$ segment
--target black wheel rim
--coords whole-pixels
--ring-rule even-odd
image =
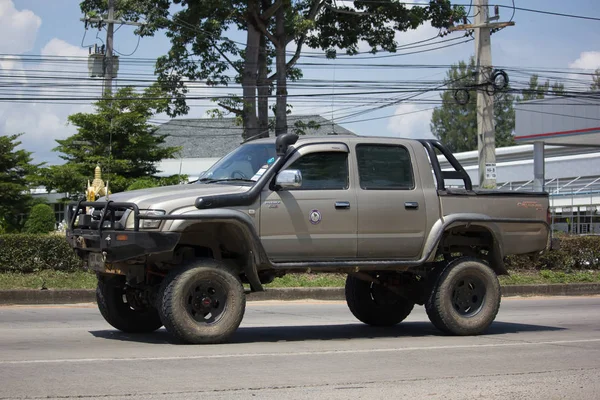
[[[483,306],[485,301],[486,289],[484,282],[480,278],[473,276],[470,276],[458,279],[454,285],[452,293],[452,304],[456,312],[465,317],[472,317],[479,313]]]
[[[198,322],[208,324],[213,324],[219,321],[223,315],[226,308],[227,302],[226,290],[220,282],[212,280],[207,280],[198,282],[191,286],[187,293],[185,298],[186,306],[186,310],[193,319]]]
[[[400,299],[398,295],[382,285],[371,282],[369,287],[370,291],[370,299],[376,304],[382,306],[393,305],[398,304]],[[381,277],[377,276],[378,280]]]

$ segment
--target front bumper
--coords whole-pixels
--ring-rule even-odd
[[[90,253],[100,253],[105,263],[113,263],[149,255],[172,251],[179,241],[180,233],[176,232],[144,231],[139,231],[139,221],[143,219],[152,219],[141,215],[137,206],[133,203],[99,202],[81,202],[69,206],[68,212],[68,225],[66,235],[71,247],[76,250],[80,257],[87,261]],[[124,230],[125,225],[119,218],[119,214],[127,216],[125,212],[134,212],[134,230]],[[100,220],[94,220],[86,211],[87,207],[92,207],[97,210],[102,210]]]
[[[104,230],[100,233],[96,230],[75,229],[71,231],[67,231],[67,239],[73,249],[77,250],[80,257],[87,259],[88,257],[86,253],[103,253],[105,263],[113,263],[149,255],[172,251],[178,243],[180,237],[180,233],[174,232],[145,232]]]

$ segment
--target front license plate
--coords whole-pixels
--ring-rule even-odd
[[[93,270],[102,272],[104,271],[106,266],[105,265],[104,256],[100,253],[89,253],[88,258],[88,267]]]

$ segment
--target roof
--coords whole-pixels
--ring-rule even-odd
[[[164,146],[183,147],[177,157],[184,158],[220,158],[241,145],[243,128],[236,124],[236,118],[204,118],[202,119],[174,119],[160,126],[156,133],[160,135],[167,135]],[[318,115],[288,116],[288,124],[291,126],[298,121],[306,123],[313,121],[319,125],[319,129],[307,129],[305,134],[310,136],[319,135],[356,135],[350,131]]]

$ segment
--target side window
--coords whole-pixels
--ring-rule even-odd
[[[293,190],[342,190],[348,188],[349,176],[347,159],[348,154],[344,152],[321,152],[317,153],[311,153],[303,156],[290,165],[287,169],[293,169],[300,170],[302,177],[302,187]]]
[[[414,184],[410,156],[408,151],[404,146],[384,145],[357,145],[357,162],[359,174],[360,188],[367,190],[408,190],[414,188]]]

